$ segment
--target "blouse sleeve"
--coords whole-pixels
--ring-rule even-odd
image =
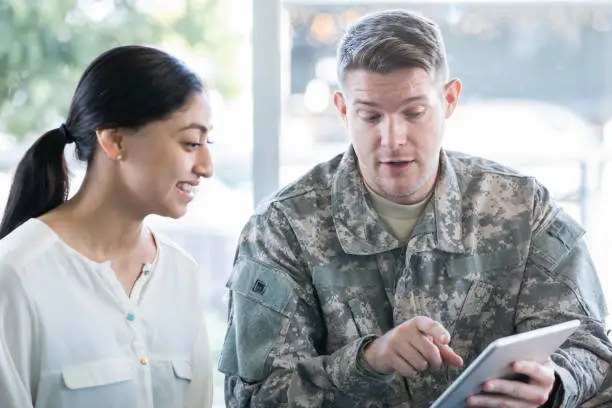
[[[35,340],[39,337],[36,311],[26,292],[18,275],[12,268],[4,263],[0,263],[0,405],[4,408],[24,408],[33,407],[38,384],[40,352],[39,343]]]

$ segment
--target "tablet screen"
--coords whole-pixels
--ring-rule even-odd
[[[491,343],[465,370],[434,403],[430,408],[452,408],[465,406],[465,399],[469,396],[480,392],[482,384],[489,379],[498,378],[514,378],[524,381],[526,376],[516,377],[516,373],[511,372],[511,363],[523,360],[545,362],[549,357],[580,325],[579,319],[570,321],[498,339]]]

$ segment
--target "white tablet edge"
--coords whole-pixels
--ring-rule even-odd
[[[573,320],[554,325],[540,328],[525,332],[497,339],[490,343],[470,365],[435,401],[430,408],[435,408],[442,407],[444,400],[450,396],[463,382],[467,380],[472,373],[476,371],[479,366],[494,352],[501,347],[505,347],[509,345],[526,341],[543,336],[549,336],[555,334],[564,334],[561,339],[555,349],[559,347],[581,324],[580,320]]]

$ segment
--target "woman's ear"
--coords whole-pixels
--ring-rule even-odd
[[[96,131],[97,140],[102,150],[110,159],[117,160],[121,160],[125,159],[125,154],[122,142],[123,141],[122,136],[118,129],[100,129]]]

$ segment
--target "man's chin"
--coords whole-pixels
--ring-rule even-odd
[[[387,188],[383,188],[383,193],[384,191],[386,197],[392,201],[402,204],[412,204],[420,202],[429,197],[429,192],[424,191],[423,187],[419,187],[412,184],[409,185],[396,186],[384,186]]]

